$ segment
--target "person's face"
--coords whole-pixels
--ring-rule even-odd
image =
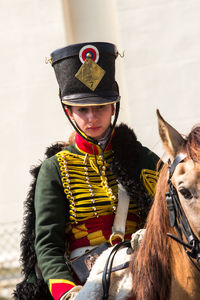
[[[69,117],[71,118],[86,135],[95,139],[100,139],[104,136],[106,131],[110,125],[111,123],[111,118],[115,111],[115,109],[114,104],[107,104],[109,105],[89,106],[72,106],[71,109],[67,109]]]

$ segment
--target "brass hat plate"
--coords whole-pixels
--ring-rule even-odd
[[[75,77],[79,80],[91,90],[94,91],[102,79],[106,72],[97,64],[90,58],[86,58],[85,62],[82,65],[78,71],[75,75]]]

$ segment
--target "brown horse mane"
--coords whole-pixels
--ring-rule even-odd
[[[168,167],[165,163],[160,173],[160,174],[156,189],[156,195],[151,209],[147,218],[146,225],[145,224],[146,231],[139,249],[133,254],[132,259],[131,267],[134,298],[137,300],[168,300],[170,297],[171,275],[170,256],[171,258],[171,241],[166,232],[173,232],[174,229],[170,227],[168,211],[166,204],[165,195],[168,190],[167,178],[168,174]],[[200,162],[200,126],[193,128],[193,129],[185,139],[181,151],[186,153],[188,158],[191,158],[195,161]]]

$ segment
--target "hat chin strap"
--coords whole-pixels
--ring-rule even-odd
[[[80,129],[77,124],[72,121],[67,112],[64,105],[61,100],[61,102],[62,106],[65,113],[65,114],[73,127],[78,134],[84,139],[89,142],[91,142],[96,145],[100,145],[99,144],[98,140],[92,138],[84,134],[83,133]],[[116,125],[117,119],[118,119],[120,104],[120,102],[117,102],[116,104],[116,108],[115,115],[113,123],[110,128],[110,131],[107,138],[107,141],[104,146],[102,150],[104,151],[106,148],[110,140],[113,130]]]

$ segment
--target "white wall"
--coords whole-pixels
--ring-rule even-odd
[[[200,121],[200,107],[199,103],[200,93],[199,82],[200,84],[200,2],[195,0],[128,0],[124,1],[116,0],[119,24],[120,46],[125,49],[124,68],[126,99],[126,104],[130,108],[128,118],[130,124],[134,127],[137,134],[144,144],[150,147],[161,155],[163,151],[161,149],[160,140],[158,136],[156,115],[155,110],[159,108],[164,117],[182,133],[187,134],[191,130],[192,126]]]
[[[1,194],[0,203],[0,223],[16,220],[22,220],[22,207],[30,182],[29,170],[32,165],[37,163],[43,156],[46,146],[57,140],[63,140],[68,134],[67,123],[63,115],[63,112],[58,99],[58,89],[54,74],[53,68],[49,65],[45,64],[45,56],[49,56],[50,52],[66,44],[66,36],[63,21],[63,17],[61,1],[47,0],[18,0],[14,1],[6,0],[0,0],[0,39],[1,43],[0,52],[1,63],[0,82],[0,128],[1,136],[0,159],[1,170],[0,177]]]

